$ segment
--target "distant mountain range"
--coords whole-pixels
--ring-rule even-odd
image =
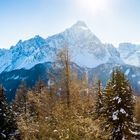
[[[39,36],[35,36],[35,37],[25,41],[21,41],[21,40],[14,46],[12,46],[9,50],[3,49],[0,50],[0,72],[7,71],[9,71],[23,68],[28,69],[32,68],[35,65],[39,63],[45,63],[43,62],[53,61],[53,57],[56,51],[61,48],[62,48],[66,43],[69,48],[72,55],[73,61],[78,64],[78,65],[92,68],[105,63],[109,62],[122,64],[123,62],[120,57],[120,55],[116,48],[113,45],[109,44],[103,44],[90,30],[86,25],[84,22],[79,21],[71,27],[67,29],[63,32],[47,38],[48,39],[43,39],[43,38]]]
[[[121,58],[124,62],[126,64],[133,65],[139,67],[140,67],[140,45],[133,44],[129,43],[122,43],[120,44],[119,45],[118,51],[120,54]]]
[[[71,27],[60,33],[49,37],[45,39],[39,36],[35,36],[35,37],[25,41],[20,41],[14,46],[9,49],[0,49],[0,83],[3,84],[6,90],[6,94],[13,95],[8,99],[13,98],[15,91],[21,80],[26,80],[27,84],[33,86],[38,79],[40,77],[44,78],[44,71],[42,70],[49,68],[52,62],[54,62],[55,55],[58,49],[62,48],[66,45],[68,46],[72,57],[72,62],[76,63],[83,71],[88,69],[89,79],[95,75],[97,75],[103,82],[104,85],[107,79],[108,79],[111,72],[112,68],[119,66],[122,70],[128,77],[128,78],[132,84],[133,88],[139,96],[140,92],[139,86],[140,84],[140,45],[137,45],[129,43],[121,43],[117,49],[111,44],[105,44],[100,41],[90,30],[84,22],[79,21]],[[47,83],[47,74],[45,80]],[[39,71],[38,69],[39,66]]]

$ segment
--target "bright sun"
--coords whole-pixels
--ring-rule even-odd
[[[83,9],[83,10],[88,12],[92,14],[95,14],[100,11],[107,11],[109,7],[109,1],[111,0],[76,0],[77,2],[77,6],[81,6],[79,7]]]

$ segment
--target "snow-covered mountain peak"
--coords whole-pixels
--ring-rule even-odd
[[[38,35],[28,40],[23,41],[21,40],[14,46],[13,46],[8,50],[1,50],[0,53],[0,72],[7,71],[9,71],[22,68],[29,69],[35,65],[41,63],[47,62],[49,61],[53,61],[53,57],[58,49],[64,47],[64,44],[67,44],[72,54],[72,61],[78,64],[78,65],[87,67],[92,68],[97,66],[101,64],[110,63],[122,63],[120,56],[116,49],[113,45],[107,45],[102,43],[92,32],[87,26],[84,22],[80,21],[74,24],[74,25],[62,32],[58,34],[51,36],[46,39],[43,38]]]
[[[21,49],[25,49],[32,46],[33,47],[37,47],[41,45],[42,44],[46,43],[45,39],[44,39],[38,35],[37,35],[34,37],[24,41],[20,40],[19,40],[15,46],[11,46],[10,50],[15,50],[21,48]]]
[[[137,49],[138,46],[134,44],[127,42],[123,43],[120,43],[119,46],[119,50],[123,50],[130,51],[131,50],[132,51],[136,49]]]
[[[79,28],[88,29],[88,27],[84,21],[78,21],[71,27],[74,28]]]
[[[51,60],[52,54],[51,50],[48,45],[46,41],[46,40],[39,36],[36,36],[28,40],[22,41],[23,40],[18,41],[18,43],[14,46],[13,46],[8,50],[1,50],[0,53],[0,72],[7,71],[9,71],[17,69],[26,68],[24,69],[29,69],[35,65],[39,63],[43,63]]]
[[[140,45],[138,45],[130,43],[120,43],[119,46],[118,50],[121,56],[121,57],[126,64],[132,65],[140,67]]]
[[[89,44],[89,42],[93,44],[102,44],[100,40],[96,37],[88,27],[83,21],[79,21],[73,25],[69,28],[64,31],[65,32],[60,33],[67,41],[69,37],[70,42],[72,42],[76,45],[77,43],[77,46],[81,46],[82,44],[79,45],[79,43],[85,42],[86,43],[88,42]],[[85,47],[88,46],[90,45],[85,45]]]
[[[118,63],[123,61],[120,60],[119,54],[115,52],[118,51],[113,47],[115,46],[108,47],[99,40],[92,32],[87,26],[84,22],[79,22],[79,21],[71,27],[67,29],[63,32],[48,38],[47,41],[49,45],[50,46],[56,48],[61,48],[63,44],[67,43],[73,56],[73,61],[78,64],[78,65],[92,68],[104,63],[109,62],[114,62]],[[113,56],[110,51],[114,51],[115,53]]]

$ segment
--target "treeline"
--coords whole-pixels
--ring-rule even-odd
[[[26,83],[22,83],[17,90],[15,99],[12,104],[8,105],[4,96],[4,92],[2,86],[0,92],[0,140],[5,140],[70,140],[139,140],[140,138],[140,99],[136,97],[132,90],[131,86],[123,73],[119,70],[115,70],[113,71],[110,79],[107,83],[104,89],[100,80],[96,80],[92,86],[88,84],[88,79],[85,72],[82,77],[79,78],[77,71],[72,71],[70,62],[70,58],[69,53],[66,47],[57,54],[56,64],[55,65],[57,73],[55,75],[52,71],[48,72],[49,78],[47,87],[43,82],[39,81],[33,89],[26,89]]]

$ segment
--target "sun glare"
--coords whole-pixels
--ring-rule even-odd
[[[109,3],[110,5],[109,1],[111,0],[76,0],[77,6],[81,8],[86,12],[90,13],[91,14],[96,14],[100,11],[108,11],[109,7]]]

